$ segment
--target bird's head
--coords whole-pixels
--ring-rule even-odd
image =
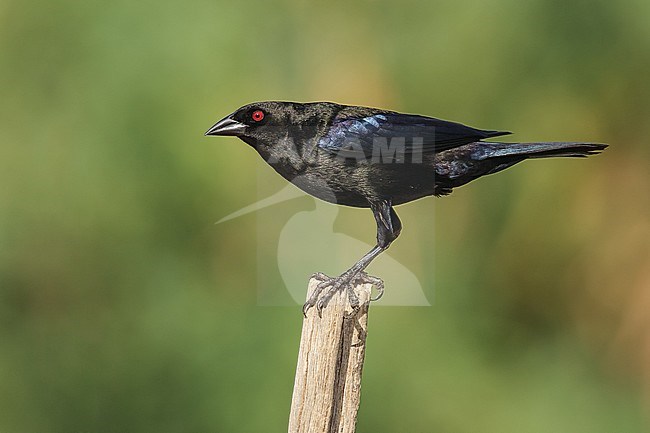
[[[282,140],[289,138],[300,140],[316,136],[320,130],[324,129],[329,122],[338,111],[337,104],[321,102],[315,103],[305,103],[269,101],[248,104],[238,109],[215,124],[204,135],[223,136],[235,136],[256,148],[272,146]]]

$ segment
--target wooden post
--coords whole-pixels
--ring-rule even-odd
[[[354,433],[360,399],[361,379],[365,353],[365,345],[367,333],[368,308],[372,284],[364,284],[354,288],[360,299],[360,307],[354,316],[345,291],[335,294],[319,318],[315,308],[310,309],[303,323],[292,401],[288,433]],[[307,299],[319,282],[312,278],[309,283]]]

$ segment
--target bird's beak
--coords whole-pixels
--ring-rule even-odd
[[[218,122],[209,129],[205,134],[206,136],[210,135],[217,136],[240,136],[245,132],[246,126],[245,124],[238,122],[231,118],[231,115]]]

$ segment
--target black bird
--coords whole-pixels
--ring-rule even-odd
[[[607,146],[603,144],[572,142],[510,143],[482,141],[489,138],[507,135],[511,132],[476,129],[457,123],[419,115],[405,114],[368,107],[342,105],[328,102],[303,103],[268,101],[253,103],[242,107],[218,122],[207,131],[205,135],[236,136],[251,146],[283,177],[311,195],[332,203],[372,209],[377,225],[377,245],[346,271],[335,279],[317,273],[321,282],[303,308],[303,314],[315,305],[320,313],[335,292],[345,287],[352,304],[357,306],[358,300],[352,289],[353,282],[364,281],[373,283],[383,290],[381,280],[367,275],[364,271],[371,261],[387,248],[399,235],[402,225],[393,207],[427,196],[449,195],[453,189],[485,175],[495,173],[529,158],[564,157],[584,157],[600,152]],[[326,287],[327,291],[321,298],[321,293]]]

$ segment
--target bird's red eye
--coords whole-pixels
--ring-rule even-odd
[[[257,110],[252,113],[251,117],[255,122],[259,122],[263,120],[264,118],[264,112],[260,110]]]

